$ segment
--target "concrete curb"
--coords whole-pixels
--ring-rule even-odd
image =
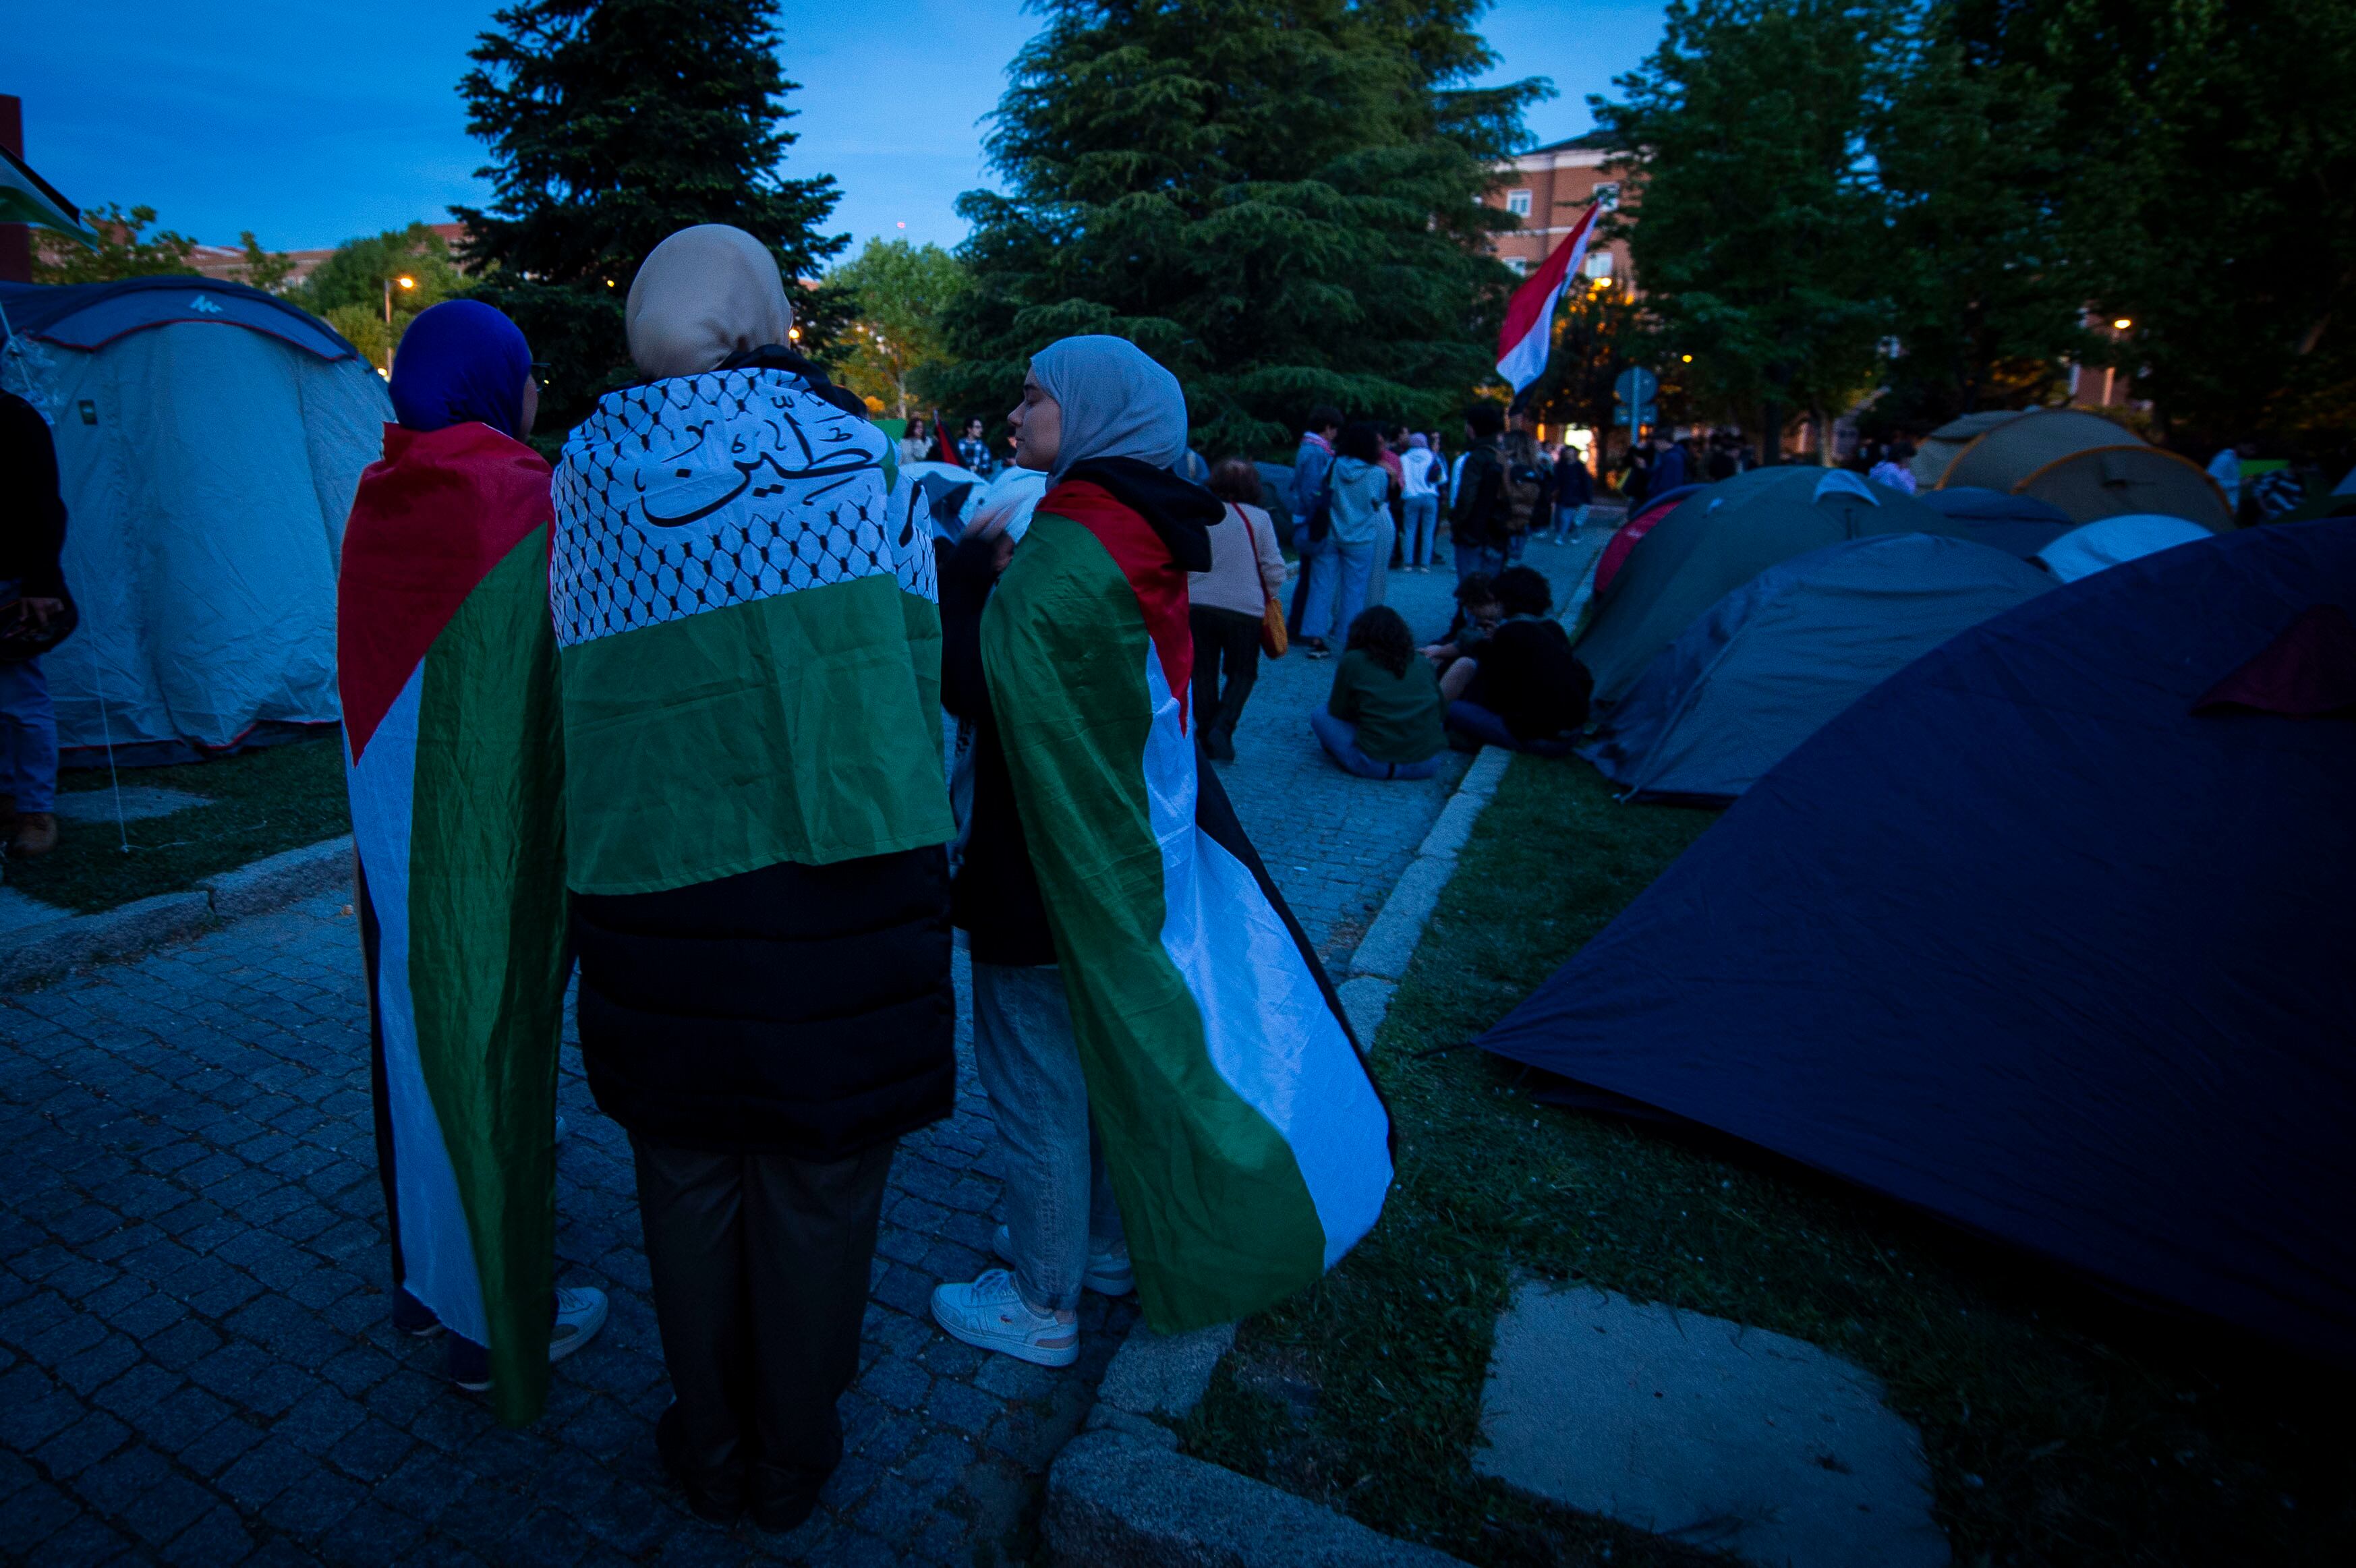
[[[1480,815],[1494,795],[1515,753],[1486,746],[1478,754],[1352,956],[1350,976],[1336,987],[1362,1046],[1370,1050],[1395,989],[1406,973],[1430,918]]]
[[[353,839],[348,836],[271,857],[203,880],[196,891],[159,895],[97,913],[66,916],[21,928],[0,940],[0,988],[16,989],[92,963],[133,957],[162,944],[199,933],[221,921],[271,911],[301,898],[350,886]]]
[[[1073,1568],[1103,1564],[1162,1568],[1447,1568],[1458,1559],[1381,1535],[1333,1510],[1177,1451],[1177,1434],[1160,1421],[1184,1417],[1202,1400],[1218,1361],[1234,1341],[1233,1324],[1164,1337],[1141,1327],[1133,1330],[1108,1368],[1084,1432],[1063,1449],[1050,1471],[1042,1523],[1052,1562]]]

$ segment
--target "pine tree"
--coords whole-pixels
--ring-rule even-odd
[[[926,385],[948,406],[1007,408],[1017,395],[1028,355],[1062,335],[1101,331],[1131,339],[1178,375],[1188,390],[1196,444],[1212,453],[1282,451],[1306,408],[1328,400],[1354,413],[1440,422],[1489,375],[1495,324],[1512,279],[1482,243],[1503,216],[1479,204],[1492,162],[1522,139],[1522,107],[1551,90],[1537,80],[1478,91],[1464,86],[1494,59],[1472,27],[1487,0],[1040,0],[1048,24],[1018,57],[986,147],[1009,192],[968,192],[958,208],[975,228],[961,254],[975,282],[951,328],[956,362]]]
[[[494,14],[498,30],[481,34],[459,89],[468,106],[470,132],[487,143],[497,161],[480,172],[494,187],[487,208],[453,208],[469,232],[464,261],[482,276],[475,293],[509,313],[550,367],[541,424],[558,431],[583,416],[599,393],[630,379],[622,310],[629,282],[648,251],[674,230],[701,222],[733,223],[768,243],[787,280],[812,278],[849,240],[819,232],[840,197],[830,176],[786,180],[776,172],[796,136],[785,129],[784,96],[798,89],[779,66],[774,0],[525,0]],[[822,351],[819,320],[802,322],[804,347]]]

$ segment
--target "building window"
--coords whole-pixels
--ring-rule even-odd
[[[1526,218],[1530,215],[1532,208],[1532,193],[1527,189],[1515,189],[1508,192],[1506,197],[1506,210],[1516,217]]]
[[[1526,275],[1530,267],[1530,262],[1526,258],[1519,257],[1502,258],[1505,265],[1516,276]]]
[[[1616,209],[1619,200],[1621,187],[1619,182],[1602,182],[1594,187],[1594,195],[1598,205],[1602,210],[1609,211]]]
[[[1591,279],[1609,279],[1613,273],[1613,260],[1612,252],[1607,249],[1592,251],[1585,258],[1583,268],[1585,274]]]

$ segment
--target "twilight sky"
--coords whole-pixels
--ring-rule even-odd
[[[497,0],[410,0],[399,6],[321,5],[316,0],[238,0],[237,5],[191,5],[185,0],[100,0],[22,7],[13,19],[0,90],[23,98],[27,160],[78,204],[153,205],[162,223],[210,243],[231,243],[249,227],[272,249],[320,247],[420,219],[441,221],[450,201],[479,199],[480,145],[467,137],[455,86],[475,33],[487,27]],[[995,106],[1011,57],[1039,24],[1016,0],[865,0],[855,5],[782,0],[786,69],[805,88],[787,101],[800,113],[786,174],[832,173],[844,191],[833,229],[956,243],[965,230],[951,208],[958,193],[985,183],[979,121]],[[1542,142],[1580,133],[1591,123],[1583,99],[1636,63],[1659,36],[1656,0],[1500,0],[1483,27],[1503,59],[1498,77],[1551,76],[1561,93],[1529,118]]]

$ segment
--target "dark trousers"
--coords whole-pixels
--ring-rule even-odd
[[[1205,737],[1214,732],[1230,736],[1257,679],[1263,618],[1223,608],[1191,606],[1190,624],[1194,645],[1192,707],[1197,733]]]
[[[856,1376],[861,1329],[893,1145],[886,1143],[843,1160],[819,1163],[778,1155],[719,1155],[675,1148],[633,1136],[639,1203],[664,1357],[677,1401],[683,1466],[703,1491],[720,1498],[814,1496],[842,1456],[837,1401]]]

